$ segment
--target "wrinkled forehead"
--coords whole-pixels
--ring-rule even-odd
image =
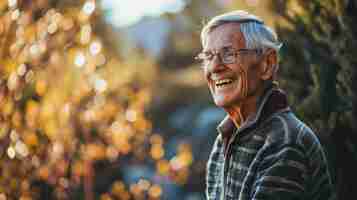
[[[239,23],[226,23],[214,28],[210,33],[208,33],[206,41],[205,46],[203,47],[205,51],[216,50],[223,49],[221,48],[226,47],[230,46],[234,48],[245,48],[245,40],[243,35],[240,29]]]

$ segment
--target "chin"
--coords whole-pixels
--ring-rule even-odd
[[[241,91],[239,85],[234,85],[224,88],[218,89],[213,86],[210,87],[210,91],[213,99],[216,106],[224,108],[231,107],[237,105],[239,105],[242,100]]]
[[[220,97],[214,97],[214,101],[216,106],[224,108],[226,107],[230,107],[230,106],[234,105],[235,101],[229,99],[225,99]]]
[[[241,96],[240,92],[234,91],[229,92],[231,93],[221,94],[214,94],[212,95],[215,105],[219,107],[225,108],[234,107],[240,105],[244,100],[245,99]]]

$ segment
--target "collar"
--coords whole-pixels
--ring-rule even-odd
[[[258,100],[258,106],[257,113],[253,116],[247,119],[247,121],[243,123],[241,127],[237,128],[234,123],[229,117],[228,114],[221,122],[217,128],[218,133],[222,135],[223,138],[227,138],[237,131],[241,132],[245,129],[252,127],[263,121],[273,114],[279,111],[284,110],[289,110],[289,108],[287,100],[287,96],[284,91],[278,88],[274,87],[270,87],[270,88],[266,90],[262,96]]]

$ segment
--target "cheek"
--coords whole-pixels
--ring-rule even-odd
[[[212,85],[212,80],[210,80],[209,75],[206,73],[204,73],[204,78],[210,89],[211,89]]]
[[[211,80],[206,76],[206,78],[205,79],[209,89],[213,95],[214,92],[214,86],[215,86],[213,81]]]
[[[246,96],[245,95],[247,91],[249,86],[248,81],[249,79],[246,67],[242,66],[244,65],[239,65],[239,67],[237,73],[239,77],[239,89],[242,94],[242,96]]]
[[[258,67],[253,67],[250,71],[249,69],[247,73],[248,85],[248,90],[251,92],[256,90],[262,82],[262,81],[259,76],[259,74],[257,68]]]

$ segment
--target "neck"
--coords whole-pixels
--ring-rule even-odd
[[[225,109],[231,119],[237,127],[239,127],[244,123],[245,123],[250,116],[254,116],[256,114],[257,110],[257,105],[258,97],[256,96],[251,96],[251,97],[244,99],[246,100],[238,104]]]
[[[271,87],[271,85],[267,85],[269,86],[264,87],[260,90],[257,90],[254,95],[249,95],[246,97],[240,102],[224,109],[228,114],[230,118],[234,123],[236,127],[240,127],[242,124],[246,122],[249,117],[254,116],[256,115],[258,107],[258,102],[259,98],[263,95],[266,89]]]

